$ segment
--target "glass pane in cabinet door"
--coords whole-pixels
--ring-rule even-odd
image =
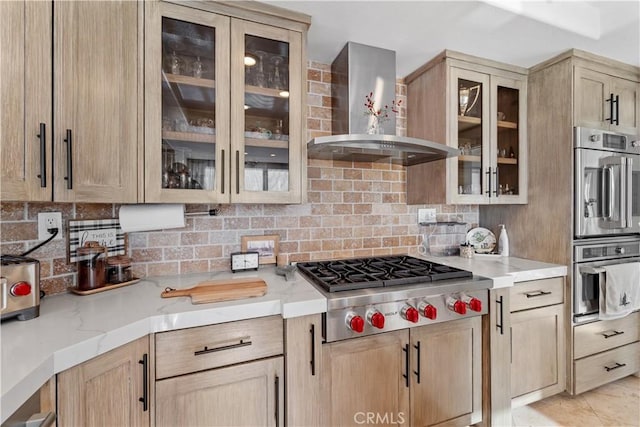
[[[289,64],[289,43],[282,42],[250,35],[245,35],[245,154],[244,173],[245,191],[289,191],[289,84],[288,80]]]
[[[458,194],[480,195],[483,187],[482,160],[483,142],[482,137],[482,107],[483,87],[481,83],[463,79],[458,79],[458,147],[460,154],[458,158]]]
[[[214,62],[215,54],[215,28],[168,18],[162,18],[162,53],[163,57],[162,76],[162,188],[169,189],[196,190],[214,190],[216,186],[215,179],[216,155],[215,74]]]
[[[498,159],[497,163],[498,167],[498,193],[504,195],[515,195],[519,194],[519,180],[518,167],[520,155],[519,150],[519,90],[506,87],[498,86],[497,91],[497,127],[498,132],[497,141]]]

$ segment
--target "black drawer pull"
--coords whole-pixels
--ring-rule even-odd
[[[499,314],[500,322],[496,322],[496,328],[500,330],[500,335],[504,335],[504,324],[503,303],[503,296],[501,295],[498,301],[497,299],[495,303],[500,305],[500,309]]]
[[[138,399],[143,405],[143,411],[147,411],[149,408],[149,393],[148,362],[148,355],[146,352],[143,356],[142,360],[139,360],[139,364],[143,365],[142,366],[143,372],[143,396]]]
[[[621,364],[621,363],[616,362],[614,366],[613,367],[609,367],[605,366],[604,369],[608,372],[609,372],[616,369],[626,366],[626,364],[624,363]]]
[[[45,123],[39,123],[39,133],[37,136],[39,140],[40,152],[40,174],[36,177],[40,178],[40,186],[44,188],[47,186],[46,179],[46,127]]]
[[[311,376],[315,376],[316,367],[315,356],[315,324],[311,324],[310,335],[311,333],[311,362],[310,360],[311,368]]]
[[[72,132],[69,128],[66,131],[66,138],[63,140],[66,144],[67,170],[66,168],[67,175],[64,178],[67,182],[66,188],[70,190],[73,188],[73,162],[72,139]]]
[[[407,345],[403,346],[402,350],[405,354],[404,353],[405,361],[405,373],[401,375],[403,376],[401,377],[405,378],[405,384],[407,388],[409,387],[409,383],[410,379],[409,372],[410,368],[409,367],[409,344],[405,344]]]
[[[194,356],[212,353],[222,351],[253,345],[251,341],[244,341],[249,338],[242,338],[239,343],[219,347],[211,348],[211,349],[206,346],[201,350],[194,352]]]
[[[421,374],[421,344],[418,340],[414,347],[416,350],[417,360],[416,362],[417,370],[412,372],[416,375],[417,384],[420,384]]]
[[[624,334],[624,331],[618,331],[614,330],[611,332],[603,332],[602,334],[606,340],[607,339],[615,336]]]
[[[532,298],[541,296],[548,295],[552,294],[552,292],[540,291],[536,291],[532,292],[526,293],[525,294],[527,298]]]

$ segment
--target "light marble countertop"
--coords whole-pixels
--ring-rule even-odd
[[[238,273],[217,272],[149,278],[132,285],[87,296],[67,294],[42,298],[39,318],[26,321],[8,320],[0,326],[1,378],[1,418],[3,422],[53,375],[113,349],[151,333],[273,315],[280,315],[285,318],[326,312],[326,298],[297,273],[294,280],[285,281],[284,277],[276,275],[274,267],[261,267],[259,271]],[[161,299],[160,295],[164,287],[189,288],[205,280],[259,276],[268,284],[265,296],[224,302],[193,305],[189,297]]]
[[[567,266],[547,263],[514,257],[504,257],[497,255],[476,255],[472,258],[465,258],[458,256],[447,256],[443,257],[433,256],[426,256],[423,258],[439,263],[466,270],[472,271],[475,275],[487,277],[493,280],[493,284],[492,288],[499,288],[513,286],[520,282],[556,277],[567,276]]]
[[[1,377],[1,414],[2,422],[47,381],[53,375],[120,346],[151,333],[279,314],[285,318],[325,312],[327,307],[326,298],[297,273],[294,280],[285,281],[284,277],[276,275],[274,267],[261,267],[260,271],[235,274],[218,272],[149,278],[133,285],[88,296],[66,294],[47,297],[42,300],[40,317],[27,321],[7,321],[0,327]],[[510,286],[525,281],[567,275],[567,267],[512,257],[495,257],[479,256],[469,259],[453,256],[445,257],[425,256],[431,261],[471,271],[476,275],[492,279],[494,288]],[[261,297],[216,303],[192,305],[189,297],[162,299],[159,294],[166,287],[187,288],[205,280],[257,276],[265,280],[268,286],[267,294]]]

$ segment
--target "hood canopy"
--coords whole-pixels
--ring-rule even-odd
[[[438,160],[458,155],[457,150],[440,143],[419,139],[395,135],[396,119],[395,114],[391,113],[380,126],[384,134],[366,134],[367,130],[371,128],[375,119],[372,115],[367,114],[366,98],[370,93],[376,109],[391,105],[395,98],[396,71],[394,51],[348,42],[332,63],[332,123],[333,135],[315,138],[307,143],[308,158],[369,162],[388,161],[406,166]]]

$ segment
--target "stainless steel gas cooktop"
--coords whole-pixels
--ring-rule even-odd
[[[317,285],[329,292],[335,292],[352,290],[415,284],[458,278],[472,278],[471,272],[405,255],[399,255],[329,261],[298,263],[297,266],[304,275]]]

